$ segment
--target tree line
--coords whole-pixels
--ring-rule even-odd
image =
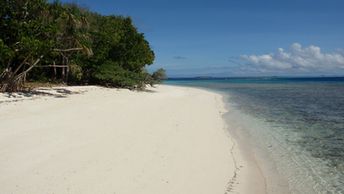
[[[75,4],[68,4],[57,1],[50,3],[45,0],[0,0],[0,91],[5,92],[19,91],[25,89],[25,83],[29,81],[50,82],[61,82],[69,84],[94,84],[111,87],[142,88],[147,84],[154,84],[165,78],[165,72],[162,68],[150,75],[145,68],[153,63],[155,55],[143,33],[138,32],[130,17],[112,15],[106,16],[90,11]]]

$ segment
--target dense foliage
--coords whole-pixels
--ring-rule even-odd
[[[129,17],[115,16],[103,16],[73,4],[63,4],[57,1],[49,3],[45,0],[0,0],[0,90],[9,92],[22,90],[26,81],[60,82],[78,84],[97,84],[107,86],[134,88],[140,88],[158,81],[153,78],[160,79],[160,77],[154,77],[146,72],[145,67],[153,63],[154,59],[154,54],[143,34],[138,32]]]

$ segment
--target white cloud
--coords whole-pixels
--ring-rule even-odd
[[[320,47],[314,46],[312,45],[308,47],[302,47],[302,45],[298,43],[293,43],[287,51],[282,48],[277,49],[277,51],[273,53],[261,55],[245,55],[241,56],[241,59],[248,63],[246,68],[257,72],[278,72],[293,73],[291,72],[300,73],[310,73],[314,72],[325,73],[337,73],[336,71],[344,72],[344,53],[340,50],[330,53],[325,53],[321,51]]]

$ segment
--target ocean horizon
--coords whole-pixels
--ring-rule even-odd
[[[228,107],[228,112],[224,117],[228,124],[228,129],[230,133],[239,138],[239,143],[249,145],[249,152],[256,157],[258,164],[266,178],[268,192],[281,193],[287,186],[290,193],[344,193],[344,77],[250,77],[246,78],[183,78],[169,79],[164,84],[197,87],[221,93],[224,97],[224,101]],[[279,178],[287,181],[288,185],[281,185],[282,181],[278,181]]]

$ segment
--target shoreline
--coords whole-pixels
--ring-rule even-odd
[[[18,101],[1,103],[0,112],[0,129],[2,133],[0,151],[4,156],[0,161],[0,191],[7,193],[103,193],[216,193],[249,193],[254,190],[258,193],[265,193],[259,183],[252,185],[252,180],[259,180],[259,177],[252,177],[250,170],[246,168],[248,164],[238,147],[236,141],[227,130],[227,124],[222,117],[226,110],[222,95],[202,89],[187,87],[161,85],[156,88],[149,88],[150,92],[138,92],[121,89],[113,89],[90,86],[84,87],[60,87],[51,95],[24,97]],[[0,96],[2,102],[9,99],[5,96]],[[52,92],[49,89],[43,92]]]
[[[172,84],[166,84],[168,85],[188,88],[189,87],[211,92],[222,96],[222,102],[226,112],[222,116],[223,119],[226,125],[227,131],[232,141],[236,142],[237,147],[244,158],[244,161],[248,163],[244,172],[248,178],[245,181],[247,188],[239,189],[246,192],[243,193],[280,193],[287,194],[291,193],[289,184],[287,178],[278,171],[276,164],[271,155],[268,151],[260,147],[261,145],[252,138],[247,129],[253,127],[248,125],[242,119],[242,113],[236,109],[230,101],[230,94],[214,89],[197,86],[176,85]],[[246,189],[252,187],[251,191]],[[241,184],[242,187],[245,184]]]
[[[230,110],[235,108],[230,104],[226,102],[226,106],[230,111],[223,115],[225,121],[232,124],[229,132],[233,138],[237,140],[238,146],[244,157],[246,161],[250,161],[249,165],[250,173],[262,178],[264,180],[260,182],[260,185],[264,184],[265,193],[272,193],[287,194],[291,193],[288,183],[286,179],[277,169],[276,164],[271,155],[268,151],[261,147],[261,146],[252,136],[247,129],[253,127],[250,126],[242,120],[243,115],[238,115],[238,110]],[[228,94],[223,94],[223,95],[228,97]]]

